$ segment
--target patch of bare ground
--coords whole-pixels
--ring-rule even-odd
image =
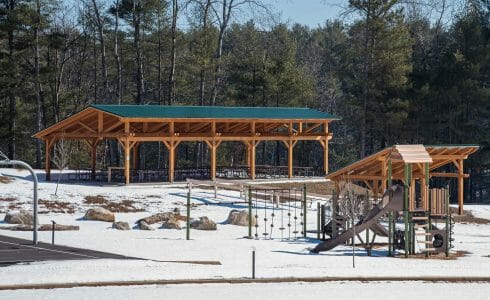
[[[17,198],[13,197],[0,197],[0,202],[12,202],[17,200]]]
[[[6,176],[0,176],[0,183],[7,184],[8,184],[14,181],[14,179],[10,177]]]
[[[119,202],[110,201],[103,196],[99,195],[95,196],[86,196],[84,202],[86,204],[92,205],[96,205],[115,213],[120,213],[141,212],[146,210],[133,206],[136,202],[132,200],[123,200]]]
[[[86,196],[84,202],[86,204],[96,204],[100,205],[101,204],[105,204],[109,202],[104,196],[98,195],[96,196]]]
[[[147,195],[146,198],[163,198],[159,195]]]
[[[73,204],[68,202],[57,201],[53,201],[40,199],[39,202],[40,205],[45,207],[49,212],[58,213],[67,213],[71,214],[75,213],[75,208]],[[45,211],[41,212],[45,214]]]
[[[448,257],[446,257],[445,253],[441,252],[443,253],[432,254],[427,257],[422,253],[423,254],[418,254],[410,255],[409,254],[408,259],[426,259],[447,260],[455,260],[461,257],[464,257],[470,254],[471,254],[471,252],[465,251],[457,251],[453,252],[450,252]],[[399,254],[394,257],[398,258],[405,258],[404,254]]]
[[[119,213],[125,213],[140,212],[145,211],[144,209],[137,207],[134,206],[135,202],[131,200],[124,200],[120,202],[108,202],[100,206],[112,212]]]
[[[450,208],[452,215],[452,216],[455,222],[460,223],[484,224],[490,224],[490,220],[488,219],[475,217],[472,213],[471,211],[464,210],[462,215],[458,215],[458,209],[454,207]]]

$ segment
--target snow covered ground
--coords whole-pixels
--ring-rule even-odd
[[[192,203],[203,204],[192,208],[191,217],[207,216],[218,223],[218,231],[203,231],[191,230],[191,241],[185,240],[185,230],[157,229],[153,231],[132,230],[122,231],[111,229],[111,223],[79,220],[90,205],[84,203],[84,197],[100,195],[111,201],[120,202],[124,200],[134,201],[133,207],[146,210],[142,212],[116,214],[116,221],[128,221],[131,225],[140,218],[158,212],[170,211],[178,206],[184,214],[187,190],[181,186],[155,185],[111,186],[88,185],[83,183],[61,183],[57,196],[53,196],[56,183],[41,182],[39,199],[69,203],[72,213],[58,213],[48,212],[48,208],[41,206],[40,223],[49,223],[53,220],[60,224],[80,225],[80,231],[56,232],[56,242],[60,244],[109,252],[148,259],[144,260],[96,260],[44,262],[14,265],[0,268],[0,281],[2,285],[19,284],[130,280],[210,278],[238,278],[251,276],[251,249],[255,246],[257,253],[257,277],[367,276],[490,276],[490,224],[455,224],[455,250],[469,252],[466,256],[453,260],[388,258],[386,249],[373,250],[373,256],[368,257],[363,249],[356,249],[356,268],[352,268],[351,247],[341,246],[332,251],[316,255],[309,253],[308,248],[314,247],[318,241],[311,239],[281,239],[277,231],[274,240],[252,240],[243,238],[247,233],[247,227],[222,224],[231,209],[245,209],[246,205],[216,205],[212,190],[193,189]],[[0,169],[0,174],[14,176],[15,180],[8,184],[0,184],[0,197],[8,201],[0,201],[0,221],[4,218],[5,212],[11,207],[32,209],[32,191],[27,172],[13,169]],[[144,291],[154,295],[178,293],[188,291],[181,287],[166,287],[134,288],[134,299]],[[341,283],[323,285],[310,284],[312,296],[332,293]],[[477,217],[490,218],[490,206],[469,205],[464,208],[471,210]],[[203,265],[162,262],[171,260],[219,260],[222,265]],[[239,193],[231,191],[219,191],[219,201],[240,201]],[[281,284],[278,293],[301,293],[301,285]],[[0,234],[30,239],[33,233],[0,230]],[[308,226],[313,230],[316,225],[316,212],[311,208],[308,213]],[[128,288],[93,289],[114,295],[125,293]],[[39,232],[40,241],[51,242],[51,232]],[[204,296],[213,294],[218,286],[200,288]],[[373,283],[357,291],[378,291],[379,285]],[[252,285],[251,289],[259,293],[269,285]],[[443,287],[458,293],[464,293],[456,287],[448,284]],[[74,289],[57,291],[56,295],[69,295]],[[222,288],[223,299],[233,288]],[[18,298],[27,297],[29,292],[18,291]],[[465,285],[465,290],[472,286]],[[451,292],[444,291],[443,295]]]
[[[453,283],[394,282],[373,282],[369,283],[357,282],[331,282],[329,283],[299,283],[277,284],[250,284],[232,285],[228,284],[198,285],[140,286],[118,287],[83,288],[58,289],[54,290],[26,290],[4,291],[0,292],[0,299],[48,299],[52,300],[83,299],[196,299],[197,294],[200,300],[232,299],[237,300],[263,299],[272,300],[297,299],[362,299],[366,300],[375,299],[427,299],[436,300],[463,299],[482,300],[487,299],[490,292],[490,285],[486,284],[470,283],[463,284]]]

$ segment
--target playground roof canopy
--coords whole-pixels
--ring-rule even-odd
[[[423,163],[428,162],[430,175],[436,177],[459,177],[454,173],[438,173],[432,172],[445,165],[453,163],[459,168],[458,160],[465,160],[471,154],[475,153],[479,147],[478,145],[397,145],[385,149],[329,174],[327,178],[335,181],[350,180],[357,180],[361,181],[368,180],[387,180],[387,163],[390,159],[392,163],[392,178],[401,180],[405,176],[403,175],[405,162],[414,164],[415,178],[420,178],[423,174]],[[463,177],[468,177],[468,176],[462,173]]]

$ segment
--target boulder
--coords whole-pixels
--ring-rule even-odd
[[[228,217],[226,221],[227,224],[230,224],[240,226],[248,226],[249,224],[249,215],[247,211],[245,210],[231,210]],[[252,218],[252,226],[255,226],[255,218]]]
[[[114,213],[113,213],[108,210],[101,207],[96,207],[98,208],[92,208],[88,209],[84,217],[87,220],[93,220],[109,222],[113,222],[115,221],[115,217]]]
[[[202,217],[200,217],[199,220],[194,220],[190,223],[190,227],[194,229],[201,230],[217,230],[217,226],[215,222],[209,219],[208,217],[204,216]]]
[[[23,210],[20,211],[9,211],[6,215],[4,219],[5,222],[11,224],[15,224],[32,225],[33,223],[33,216],[30,212]]]
[[[173,219],[162,223],[161,229],[176,229],[180,230],[181,228],[179,221],[175,219]]]
[[[126,222],[114,222],[112,226],[113,229],[122,230],[130,230],[130,227],[128,223]]]
[[[140,221],[139,223],[138,221],[138,226],[140,230],[155,230],[154,228],[149,225],[149,224],[144,221]]]
[[[166,212],[164,213],[158,213],[142,219],[138,220],[137,223],[139,223],[142,221],[143,221],[149,225],[161,222],[166,222],[170,220],[175,220],[175,214],[171,212]]]

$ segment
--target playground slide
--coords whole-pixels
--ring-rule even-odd
[[[370,210],[362,221],[353,228],[349,229],[338,236],[327,240],[317,245],[312,251],[312,252],[316,253],[333,249],[338,245],[343,244],[357,234],[369,228],[373,228],[379,219],[388,212],[393,211],[399,211],[403,209],[403,186],[395,185],[389,188],[384,194],[381,202],[377,206]],[[393,193],[391,201],[389,199],[389,192],[392,191]]]

